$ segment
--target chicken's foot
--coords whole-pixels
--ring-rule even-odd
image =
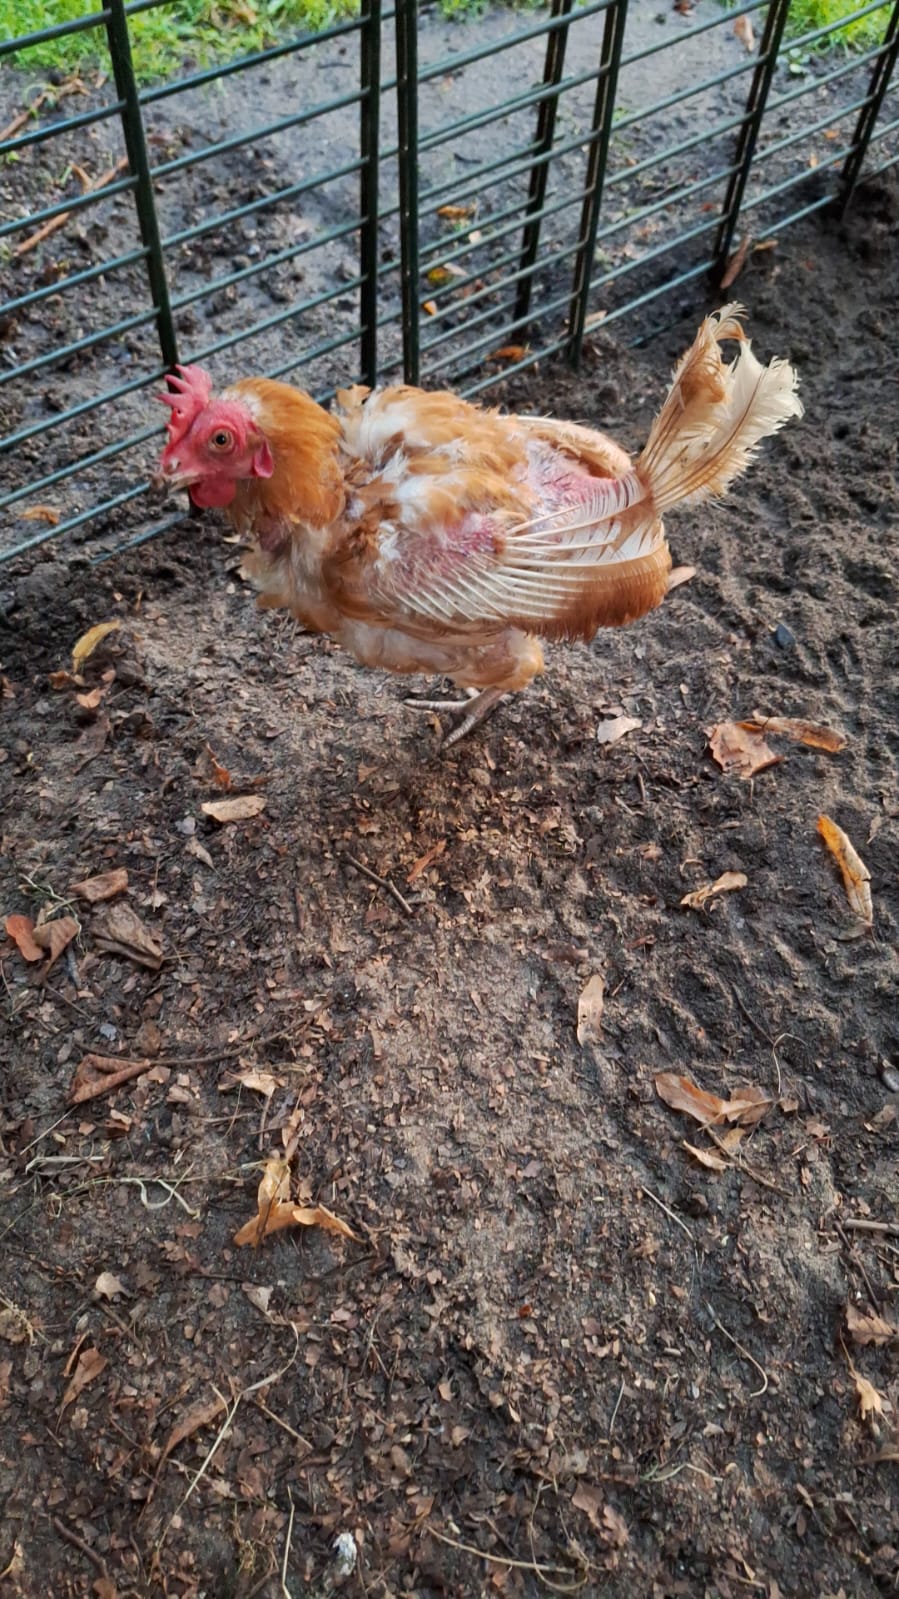
[[[442,748],[448,748],[462,740],[491,713],[505,696],[504,691],[493,686],[480,690],[467,690],[468,698],[461,700],[445,700],[408,698],[405,702],[410,708],[448,714],[457,719],[455,724],[442,740]]]

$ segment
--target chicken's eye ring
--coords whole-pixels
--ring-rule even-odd
[[[210,449],[221,452],[232,449],[234,442],[233,435],[228,429],[218,429],[211,436],[209,440]]]

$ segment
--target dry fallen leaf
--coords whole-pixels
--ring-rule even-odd
[[[755,52],[755,37],[752,22],[749,15],[743,14],[735,20],[733,29],[734,33],[743,45],[745,50],[749,55]]]
[[[161,1452],[159,1463],[160,1467],[180,1442],[190,1437],[201,1428],[210,1424],[227,1406],[222,1398],[215,1398],[189,1412],[172,1430]]]
[[[107,906],[96,914],[91,925],[91,934],[97,947],[106,952],[124,956],[152,970],[159,970],[163,960],[162,946],[133,909],[126,902]]]
[[[705,1126],[730,1122],[750,1126],[762,1118],[773,1101],[760,1089],[750,1086],[735,1089],[730,1099],[725,1100],[700,1088],[685,1076],[665,1072],[656,1074],[654,1080],[657,1093],[672,1108],[687,1114]]]
[[[81,1352],[72,1378],[64,1394],[60,1409],[60,1414],[78,1397],[85,1387],[96,1379],[108,1365],[108,1360],[95,1348],[91,1347]]]
[[[279,1080],[273,1074],[255,1069],[248,1069],[235,1075],[234,1080],[249,1090],[258,1092],[269,1099],[279,1086]]]
[[[773,716],[767,716],[754,710],[751,718],[738,724],[746,729],[787,736],[797,742],[832,753],[838,753],[846,747],[847,741],[845,736],[825,726],[796,718]]]
[[[854,1342],[862,1347],[871,1344],[882,1345],[899,1338],[899,1327],[879,1316],[862,1314],[849,1302],[846,1309],[846,1318],[847,1328]]]
[[[477,213],[477,201],[466,204],[446,204],[438,208],[437,215],[446,220],[455,221],[467,220]]]
[[[19,513],[22,519],[28,521],[42,521],[53,527],[58,526],[61,519],[61,512],[51,506],[40,504]]]
[[[252,794],[216,801],[204,802],[201,807],[202,812],[221,824],[229,823],[249,819],[258,815],[264,810],[266,803],[265,797],[258,794]]]
[[[612,718],[606,718],[598,723],[595,736],[598,743],[605,745],[613,744],[630,732],[642,728],[643,724],[640,719],[622,715]]]
[[[406,880],[407,885],[412,885],[425,870],[444,854],[446,847],[446,839],[444,838],[438,841],[414,862],[407,875]]]
[[[251,1304],[268,1317],[270,1303],[274,1290],[272,1286],[265,1286],[249,1284],[242,1284],[242,1291]]]
[[[211,765],[213,779],[218,787],[224,792],[230,792],[232,785],[231,773],[217,759],[208,743],[206,749]]]
[[[80,924],[74,917],[65,916],[53,919],[34,928],[33,937],[36,944],[50,955],[47,971],[80,931]]]
[[[521,360],[526,356],[530,349],[530,345],[514,344],[509,344],[498,348],[488,354],[487,359],[508,362],[513,362]]]
[[[711,883],[706,884],[684,896],[680,902],[681,906],[701,909],[710,898],[722,893],[734,891],[747,886],[748,879],[745,873],[728,871]]]
[[[358,1242],[357,1236],[347,1223],[335,1215],[322,1205],[312,1207],[294,1207],[294,1221],[303,1226],[320,1226],[325,1230]]]
[[[852,1367],[852,1375],[856,1386],[861,1418],[866,1420],[869,1415],[880,1415],[891,1408],[887,1399],[876,1389],[872,1383]]]
[[[822,813],[818,819],[817,830],[840,866],[850,907],[866,925],[871,926],[873,922],[873,905],[870,887],[870,874],[844,830]]]
[[[428,270],[426,274],[428,281],[432,287],[439,288],[456,279],[465,276],[464,270],[452,264],[436,265]]]
[[[709,1169],[720,1172],[730,1169],[730,1163],[715,1151],[701,1148],[693,1145],[683,1140],[683,1147],[701,1164]]]
[[[128,873],[126,868],[115,868],[71,885],[71,893],[91,904],[100,903],[125,892],[128,886]]]
[[[102,640],[110,634],[121,629],[122,623],[119,619],[95,625],[80,637],[73,647],[72,654],[73,669],[75,673],[79,672],[84,664]]]
[[[432,316],[436,314],[437,308],[436,302],[432,300],[428,300],[422,303],[422,309],[427,315]]]
[[[110,1272],[102,1272],[98,1277],[94,1285],[94,1291],[103,1298],[113,1299],[128,1292],[117,1276]]]
[[[120,1057],[108,1057],[91,1053],[83,1057],[75,1071],[69,1092],[69,1102],[73,1104],[84,1103],[113,1091],[125,1083],[151,1069],[153,1063],[150,1059],[130,1060]]]
[[[708,729],[709,747],[713,758],[726,773],[735,773],[744,780],[748,780],[761,771],[780,762],[783,758],[770,749],[761,733],[742,724],[733,722],[724,722]]]
[[[577,1016],[577,1041],[582,1047],[586,1044],[598,1041],[601,1035],[601,1023],[604,1007],[604,978],[599,974],[594,974],[588,981],[579,997]]]
[[[34,925],[30,917],[20,914],[6,916],[4,923],[5,931],[14,942],[23,958],[30,963],[43,960],[44,951],[36,942],[34,936]]]

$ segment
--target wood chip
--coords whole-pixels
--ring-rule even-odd
[[[752,718],[738,724],[749,731],[784,735],[797,742],[832,753],[838,753],[846,747],[847,739],[844,735],[822,725],[795,718],[775,716],[766,716],[758,711],[753,711]]]

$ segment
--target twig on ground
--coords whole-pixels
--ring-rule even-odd
[[[65,211],[52,218],[34,233],[13,249],[11,253],[13,257],[20,257],[38,246],[59,229],[64,226],[72,215],[72,211]],[[123,156],[114,166],[94,180],[84,192],[94,193],[111,183],[128,167],[128,156]]]
[[[295,1514],[295,1506],[289,1486],[288,1488],[288,1496],[290,1507],[289,1519],[285,1541],[284,1554],[280,1574],[282,1599],[292,1599],[286,1582],[292,1538]]]
[[[706,1308],[715,1326],[750,1364],[758,1371],[763,1380],[763,1385],[760,1389],[751,1392],[750,1397],[754,1398],[763,1395],[768,1389],[769,1381],[766,1371],[755,1358],[721,1323],[710,1304],[706,1301]]]
[[[845,1218],[841,1223],[842,1227],[846,1229],[899,1236],[899,1223],[887,1223],[874,1220]]]
[[[340,857],[347,863],[351,865],[370,881],[384,891],[390,894],[407,916],[414,916],[414,909],[391,881],[381,877],[363,863],[348,853]]]
[[[106,1564],[101,1557],[83,1540],[69,1528],[57,1517],[51,1515],[50,1520],[51,1525],[61,1538],[75,1548],[87,1558],[104,1579],[108,1576]]]
[[[687,1236],[695,1246],[695,1240],[692,1233],[685,1223],[657,1196],[646,1187],[641,1187],[641,1192],[658,1206]]]
[[[855,1245],[852,1240],[848,1238],[842,1225],[838,1221],[834,1224],[839,1235],[849,1252],[852,1262],[859,1272],[866,1286],[872,1305],[879,1316],[882,1312],[882,1303],[869,1278],[863,1262]]]
[[[567,1567],[542,1564],[533,1560],[525,1561],[506,1556],[489,1553],[475,1546],[451,1537],[440,1532],[427,1521],[423,1525],[423,1530],[446,1545],[471,1554],[489,1562],[516,1569],[531,1571],[541,1580],[545,1581],[544,1573],[550,1573],[566,1576],[576,1575]],[[562,1587],[554,1584],[546,1584],[553,1587],[554,1591],[575,1593],[582,1590],[587,1580],[587,1572],[571,1586]]]

